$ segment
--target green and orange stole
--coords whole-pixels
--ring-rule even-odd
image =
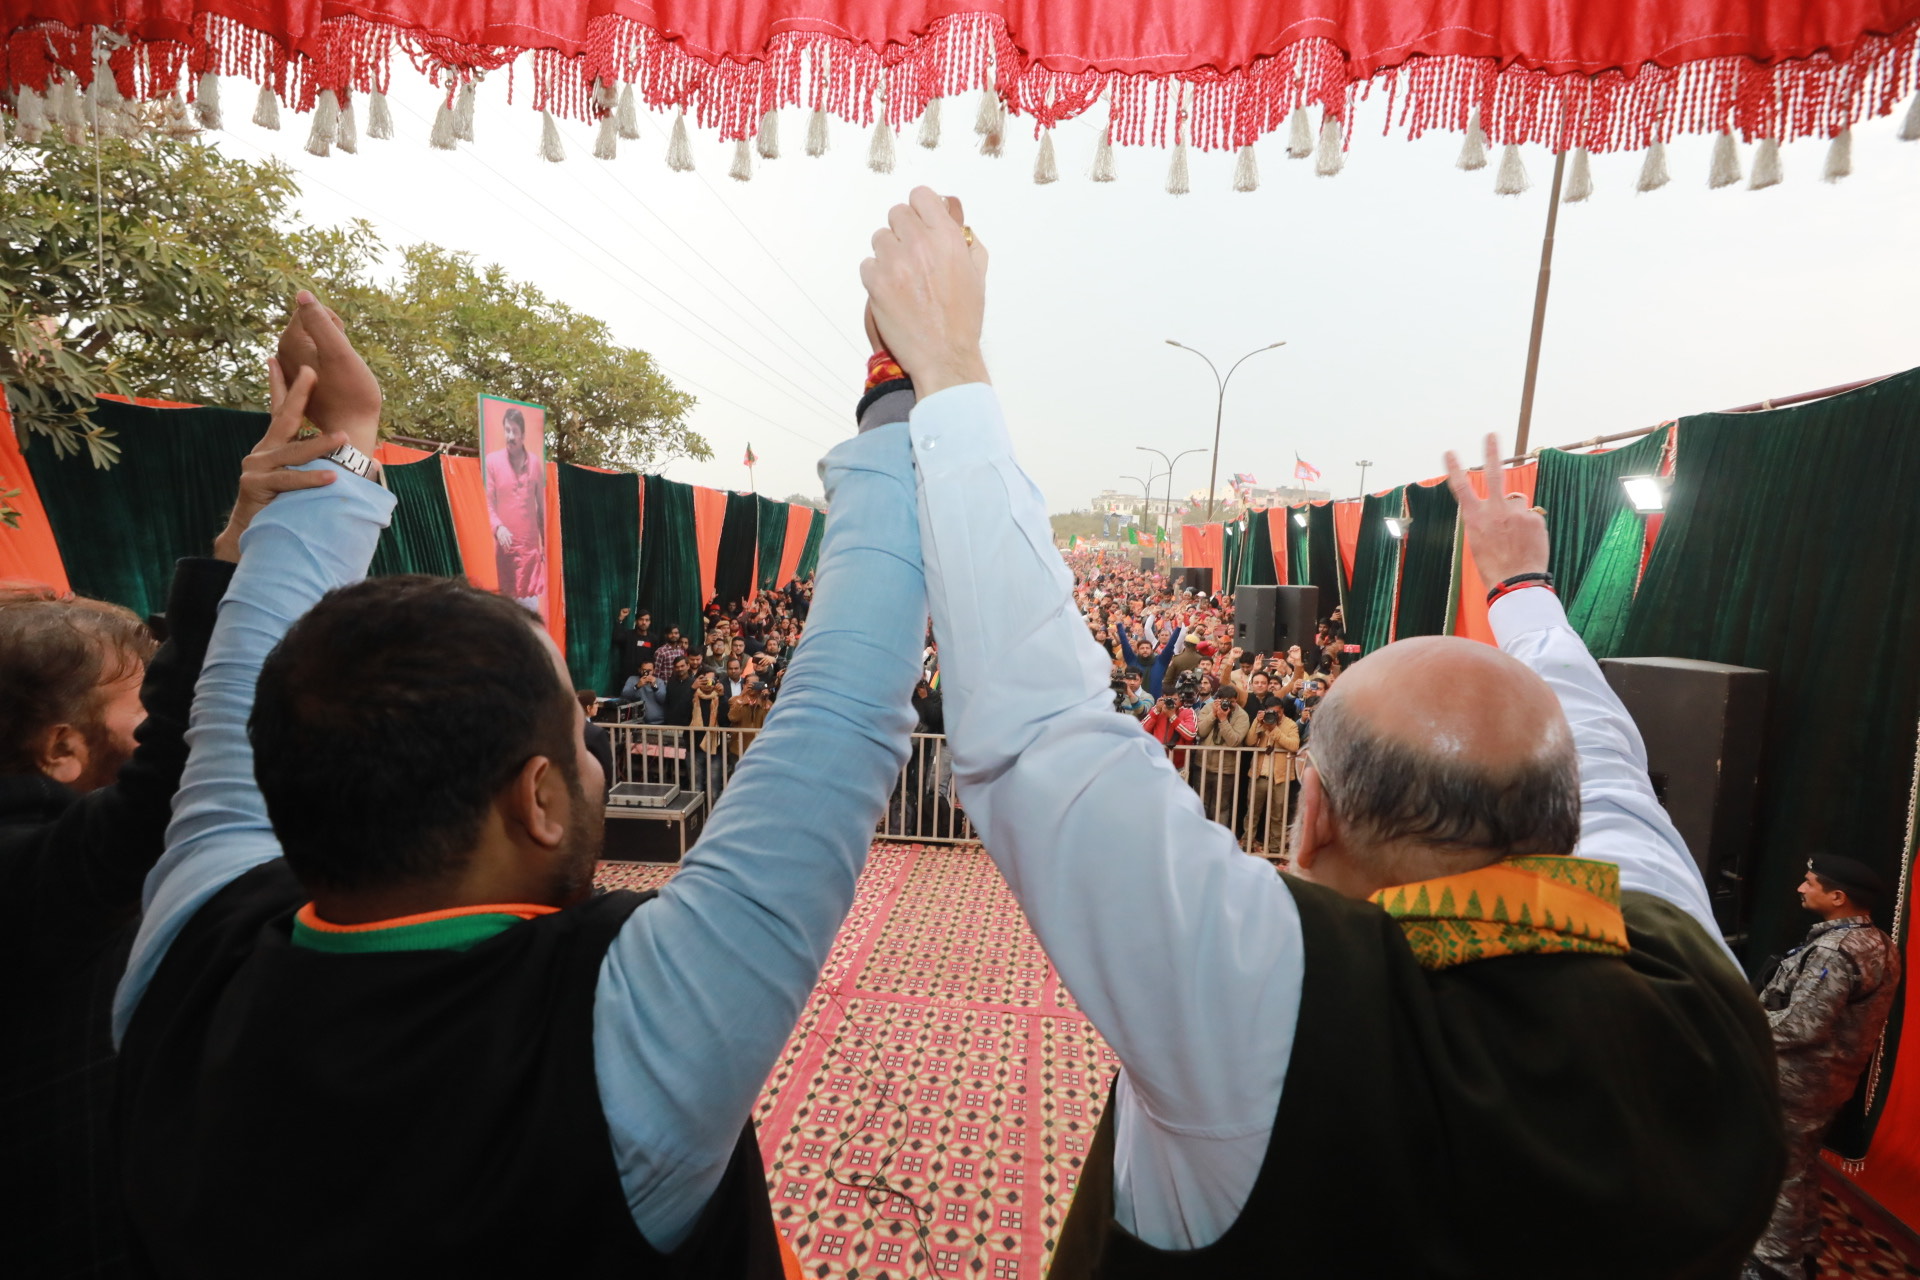
[[[1563,953],[1625,955],[1630,949],[1620,905],[1618,867],[1611,863],[1561,856],[1532,856],[1508,859],[1473,871],[1384,889],[1370,899],[1396,918],[1421,966],[1431,971],[1505,955]]]

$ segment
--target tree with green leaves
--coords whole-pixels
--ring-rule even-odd
[[[614,342],[606,326],[494,268],[428,244],[402,250],[397,280],[378,274],[386,250],[369,224],[310,228],[293,211],[299,192],[293,173],[278,163],[254,164],[156,126],[135,140],[106,136],[73,143],[55,129],[41,142],[17,142],[0,154],[0,376],[20,430],[45,439],[62,458],[85,452],[96,467],[114,463],[117,447],[91,416],[98,395],[119,394],[265,410],[264,362],[296,289],[309,287],[338,310],[386,387],[388,432],[470,443],[477,430],[476,396],[483,392],[547,405],[550,457],[618,469],[656,467],[678,457],[709,458],[708,444],[683,423],[693,398],[675,388],[646,353]]]

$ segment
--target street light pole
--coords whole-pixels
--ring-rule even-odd
[[[1212,452],[1212,467],[1210,472],[1207,520],[1212,520],[1217,482],[1218,453],[1224,404],[1224,393],[1227,384],[1239,366],[1254,355],[1286,345],[1284,341],[1276,342],[1248,353],[1235,362],[1223,379],[1220,375],[1216,365],[1204,354],[1175,340],[1167,339],[1167,344],[1193,353],[1203,359],[1216,378],[1217,387],[1216,422]]]
[[[1365,475],[1367,470],[1372,464],[1370,460],[1360,460],[1356,464],[1360,469],[1360,495],[1363,501],[1366,494],[1365,485]]]
[[[1143,484],[1143,506],[1141,514],[1143,522],[1150,514],[1151,499],[1150,492],[1150,484],[1161,477],[1150,472],[1150,476],[1144,480],[1139,477],[1129,475],[1125,475],[1119,478]]]
[[[1204,449],[1196,448],[1184,451],[1170,459],[1162,451],[1143,446],[1135,446],[1137,450],[1151,452],[1162,458],[1167,467],[1165,477],[1167,481],[1166,518],[1171,521],[1172,499],[1171,501],[1173,467],[1180,459],[1193,453],[1204,452]]]

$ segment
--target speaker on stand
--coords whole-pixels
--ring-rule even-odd
[[[1317,621],[1318,588],[1310,586],[1268,586],[1242,585],[1235,594],[1235,643],[1248,654],[1281,652],[1293,645],[1307,646],[1312,639]]]

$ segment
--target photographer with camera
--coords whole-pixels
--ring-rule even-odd
[[[1233,803],[1242,756],[1232,749],[1242,746],[1250,729],[1249,717],[1241,705],[1243,696],[1237,687],[1229,683],[1220,686],[1211,699],[1201,706],[1196,715],[1197,744],[1201,749],[1201,797],[1209,815],[1214,821],[1231,827]]]
[[[1269,701],[1253,714],[1246,745],[1260,750],[1251,757],[1245,845],[1250,853],[1265,855],[1268,851],[1270,817],[1279,806],[1274,803],[1275,789],[1290,786],[1293,779],[1295,759],[1301,745],[1299,729],[1286,700],[1268,694]]]
[[[1197,739],[1197,727],[1193,700],[1200,678],[1192,673],[1185,673],[1176,681],[1174,691],[1159,698],[1142,721],[1142,727],[1168,751],[1171,764],[1176,771],[1185,774],[1187,753],[1184,747]]]

